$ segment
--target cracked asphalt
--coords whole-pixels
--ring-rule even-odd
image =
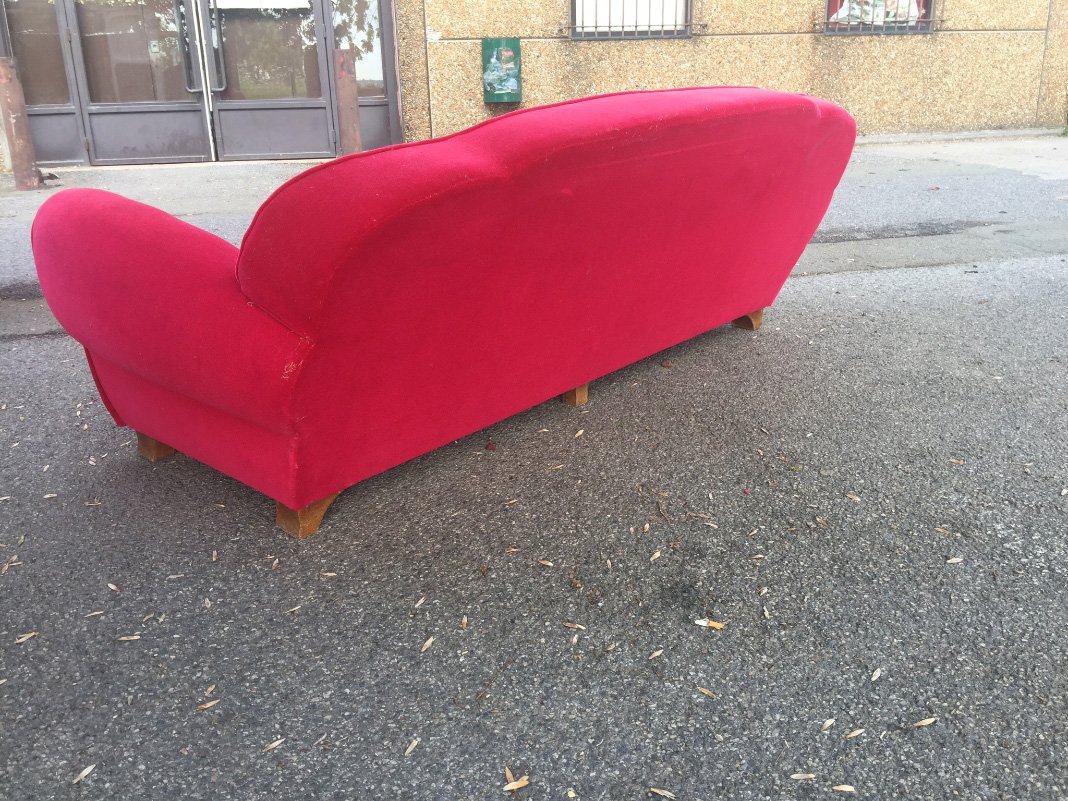
[[[97,398],[79,347],[55,328],[23,263],[32,197],[0,196],[0,243],[8,252],[0,305],[0,799],[505,799],[506,770],[528,782],[521,799],[687,799],[1061,799],[1068,796],[1068,218],[1068,140],[1047,137],[1017,142],[870,145],[860,148],[823,228],[757,333],[723,327],[596,381],[585,408],[546,403],[349,489],[337,500],[319,533],[299,543],[275,530],[269,499],[183,456],[153,465],[138,459],[131,432],[115,428]],[[177,169],[85,172],[80,180],[174,186],[141,190],[165,206],[240,235],[241,203],[185,196]],[[221,194],[240,184],[241,171],[219,167]]]

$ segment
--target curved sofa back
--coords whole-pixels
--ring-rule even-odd
[[[264,204],[246,235],[237,266],[240,286],[249,299],[310,341],[296,380],[293,410],[298,436],[296,502],[309,502],[747,313],[770,305],[821,220],[848,160],[855,137],[854,120],[838,106],[808,97],[742,88],[702,88],[601,96],[509,114],[446,138],[356,155],[314,168],[287,183]]]
[[[574,263],[587,259],[617,265],[646,255],[656,262],[702,259],[716,263],[728,256],[721,246],[752,251],[754,259],[774,251],[772,283],[791,267],[823,215],[852,147],[856,127],[847,113],[832,104],[804,96],[747,88],[722,87],[635,92],[599,96],[514,112],[447,137],[371,151],[329,162],[299,175],[276,191],[258,212],[244,239],[237,269],[241,289],[251,300],[295,331],[313,338],[337,316],[345,319],[369,274],[385,269],[393,282],[421,275],[450,258],[478,260],[487,277],[506,269],[516,277],[544,270],[546,257]],[[789,195],[797,204],[782,204]]]

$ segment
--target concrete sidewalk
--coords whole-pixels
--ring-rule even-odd
[[[992,148],[884,144],[859,148],[828,218],[759,332],[721,328],[596,382],[583,409],[548,402],[344,492],[317,535],[298,543],[274,529],[269,499],[185,457],[149,466],[102,409],[78,345],[53,327],[39,299],[0,301],[0,791],[3,799],[505,798],[505,768],[530,780],[520,799],[650,799],[758,801],[797,798],[1058,800],[1068,796],[1068,367],[1068,179],[1061,173],[1068,140],[1044,138]],[[225,165],[212,173],[231,204],[175,190],[194,169],[107,171],[112,186],[155,201],[232,238],[282,171],[251,187],[243,176],[259,165]],[[14,244],[33,212],[26,197],[0,198]],[[6,284],[32,296],[32,275],[16,262]],[[720,632],[693,625],[699,617],[726,623]]]
[[[799,272],[917,266],[1068,251],[1068,150],[1068,138],[1048,135],[1019,138],[1000,136],[977,140],[915,141],[862,144],[856,150],[829,213],[799,267]],[[238,245],[257,207],[284,181],[318,162],[311,160],[59,169],[42,192],[0,193],[0,299],[40,297],[27,234],[34,214],[47,197],[66,187],[104,188],[161,208]]]

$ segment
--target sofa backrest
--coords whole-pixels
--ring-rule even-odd
[[[695,259],[713,266],[766,262],[773,297],[821,219],[850,153],[856,125],[840,107],[812,98],[748,88],[697,88],[604,95],[511,113],[450,136],[353,155],[312,168],[283,185],[262,206],[245,236],[237,269],[240,287],[250,300],[296,332],[314,339],[328,330],[344,332],[365,302],[380,304],[391,291],[397,303],[421,303],[422,292],[436,292],[448,303],[440,283],[484,284],[486,301],[535,280],[553,280],[562,294],[590,287],[567,276],[617,268],[620,283],[633,280],[625,265],[638,261],[661,266],[666,287],[685,293],[685,285],[673,283],[671,264]],[[611,279],[583,302],[611,303],[614,295]]]

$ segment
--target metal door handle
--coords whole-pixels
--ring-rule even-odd
[[[210,6],[209,13],[213,36],[212,46],[219,85],[211,87],[213,92],[224,92],[227,88],[225,56],[223,50],[222,21],[220,12],[218,7],[217,0],[210,0]]]
[[[175,0],[174,9],[176,17],[177,29],[181,51],[183,79],[185,91],[194,94],[203,92],[203,86],[195,79],[199,77],[199,71],[196,66],[192,51],[193,44],[189,32],[183,7],[183,0]]]

